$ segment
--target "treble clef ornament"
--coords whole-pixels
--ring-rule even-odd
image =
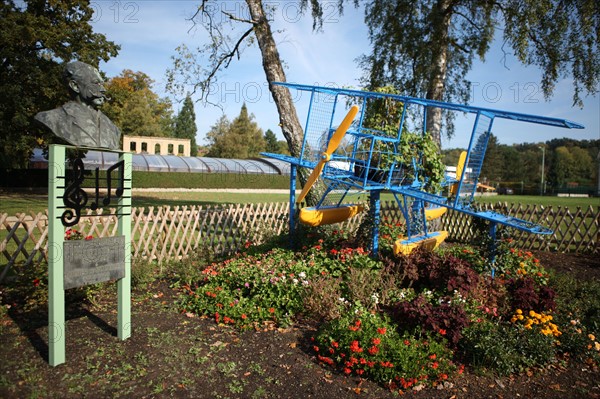
[[[63,197],[62,197],[65,207],[70,208],[64,211],[60,218],[64,227],[69,227],[74,226],[79,222],[81,215],[81,211],[85,206],[88,200],[87,193],[80,187],[84,180],[84,165],[81,158],[77,158],[73,163],[73,179],[66,188]]]

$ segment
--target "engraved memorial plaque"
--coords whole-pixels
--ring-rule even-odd
[[[121,278],[125,277],[125,261],[124,257],[125,239],[124,235],[119,237],[96,238],[92,240],[73,240],[64,242],[64,289],[73,288]]]

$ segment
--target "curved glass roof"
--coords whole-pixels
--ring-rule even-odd
[[[140,171],[175,172],[200,173],[237,173],[260,174],[277,174],[290,175],[290,164],[276,159],[266,158],[240,159],[232,159],[201,157],[182,157],[171,155],[145,154],[132,154],[133,170]],[[88,151],[83,159],[86,168],[98,168],[105,170],[116,163],[118,159],[118,154],[110,152]],[[35,148],[29,162],[38,166],[47,162],[41,148]]]

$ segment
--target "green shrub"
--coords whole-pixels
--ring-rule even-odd
[[[491,371],[500,375],[507,375],[521,372],[530,367],[544,367],[555,360],[556,352],[555,340],[553,336],[545,335],[536,330],[528,330],[519,326],[482,320],[478,323],[474,323],[463,331],[463,337],[459,344],[462,359],[470,364],[478,371]]]
[[[451,361],[452,353],[445,345],[445,341],[425,335],[418,337],[414,337],[408,334],[401,335],[397,332],[393,323],[382,313],[371,313],[358,303],[338,318],[321,326],[313,340],[314,344],[313,348],[320,362],[336,368],[347,375],[358,375],[386,385],[392,389],[407,388],[422,383],[427,385],[443,381],[456,373],[458,367]]]

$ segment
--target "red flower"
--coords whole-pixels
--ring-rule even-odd
[[[408,346],[410,345],[410,341],[408,340],[404,340],[404,344]]]
[[[368,349],[369,354],[374,355],[375,355],[379,352],[379,348],[376,346],[372,346],[372,347]]]
[[[315,345],[314,347],[313,345],[313,349],[315,352],[319,352],[319,347]]]
[[[372,343],[375,345],[379,345],[381,341],[379,338],[374,338],[373,340],[372,338]]]
[[[377,332],[382,335],[386,334],[386,330],[387,332],[386,328],[377,328]]]
[[[437,369],[439,365],[438,362],[433,362],[431,366],[433,369]]]
[[[447,331],[444,329],[439,329],[439,334],[444,335],[446,335]]]
[[[272,307],[268,309],[269,313],[274,313],[275,311],[276,310]]]
[[[40,284],[40,279],[37,279],[37,278],[33,280],[33,285],[34,287],[38,287]]]
[[[339,347],[339,345],[336,341],[332,341],[331,344],[332,347],[337,348]]]
[[[436,354],[435,353],[431,355],[428,357],[432,360],[435,360],[436,358]]]
[[[352,370],[349,368],[344,368],[344,373],[346,374],[350,374]]]
[[[319,361],[321,361],[332,366],[333,366],[334,362],[331,358],[319,355],[317,355],[317,359],[318,357]]]
[[[352,352],[361,353],[363,350],[364,349],[360,348],[359,343],[357,340],[354,340],[350,345],[350,349]]]
[[[247,319],[247,315],[246,314],[242,314],[241,317],[243,320]]]

